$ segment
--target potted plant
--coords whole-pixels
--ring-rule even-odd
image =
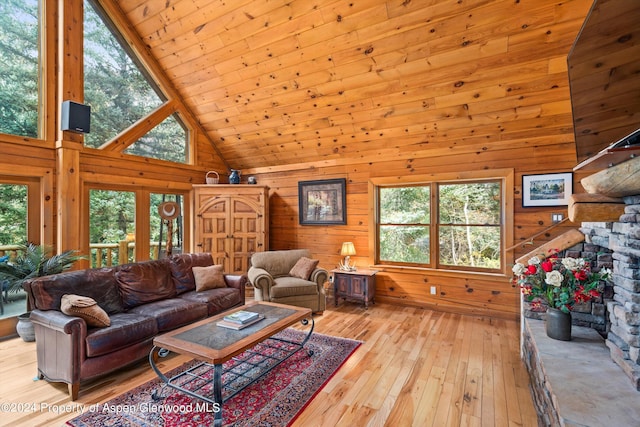
[[[571,339],[571,312],[576,304],[585,303],[601,295],[601,282],[608,279],[611,273],[608,269],[604,268],[597,272],[592,271],[590,262],[582,258],[558,257],[557,253],[553,253],[547,258],[542,259],[537,256],[532,257],[526,266],[520,263],[515,264],[513,268],[515,279],[527,301],[531,302],[533,310],[543,308],[543,304],[547,306],[546,331],[549,337],[566,341]]]
[[[22,285],[27,281],[34,278],[59,273],[68,269],[78,260],[84,257],[76,255],[76,251],[72,250],[66,251],[60,254],[50,255],[50,251],[46,246],[29,243],[21,246],[17,249],[17,255],[15,259],[5,259],[0,262],[0,283],[3,283],[9,293],[15,293],[22,289]],[[17,328],[19,335],[26,341],[33,341],[35,338],[32,332],[28,331],[30,325],[24,326],[29,316],[29,312],[18,316],[19,322]]]

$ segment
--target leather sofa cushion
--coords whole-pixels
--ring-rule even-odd
[[[207,317],[208,311],[206,304],[186,300],[179,298],[170,298],[172,299],[161,300],[149,303],[133,308],[128,312],[155,318],[158,328],[160,332],[171,330],[179,327]]]
[[[271,299],[288,297],[292,296],[309,295],[318,295],[318,287],[317,283],[296,278],[290,277],[282,277],[275,279],[275,285],[270,288],[270,295]]]
[[[127,347],[155,336],[158,332],[156,320],[154,318],[134,313],[119,313],[111,316],[111,324],[109,327],[92,329],[88,330],[86,341],[86,347],[87,357],[94,357],[103,355]]]
[[[29,285],[35,308],[42,310],[61,310],[61,299],[64,294],[74,294],[93,298],[103,310],[110,315],[124,311],[124,307],[115,278],[113,268],[101,268],[97,269],[80,270],[60,273],[55,275],[39,277],[30,281]]]
[[[169,264],[163,261],[149,261],[147,262],[137,263],[124,265],[119,268],[115,275],[120,291],[125,309],[129,309],[146,303],[174,297],[176,294],[176,289],[172,280]]]
[[[241,297],[240,289],[229,287],[219,288],[198,292],[192,291],[180,295],[179,298],[205,304],[208,306],[208,315],[211,316],[233,307],[244,302]]]
[[[210,253],[191,253],[189,254],[178,254],[170,256],[170,267],[172,278],[177,294],[178,294],[195,289],[195,282],[192,267],[205,267],[213,265],[213,259]]]

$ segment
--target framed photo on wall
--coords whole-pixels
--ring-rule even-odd
[[[309,181],[301,181],[298,184],[299,200],[299,223],[302,225],[317,225],[346,224],[346,179],[336,179]]]
[[[573,174],[570,172],[566,173],[559,173],[535,175],[523,175],[522,180],[522,207],[553,206],[565,206],[569,204],[569,199],[572,194],[572,184]]]

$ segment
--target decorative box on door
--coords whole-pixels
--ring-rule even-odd
[[[255,185],[234,184],[236,185],[194,185],[194,246],[194,252],[211,252],[215,263],[223,265],[225,273],[234,274],[243,274],[248,271],[251,255],[255,252],[268,250],[268,187]]]

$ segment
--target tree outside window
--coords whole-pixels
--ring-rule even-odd
[[[502,255],[502,181],[498,179],[470,182],[433,182],[403,186],[378,186],[377,241],[377,263],[415,266],[432,268],[483,271],[499,271],[503,265]]]
[[[38,134],[39,113],[38,109],[40,92],[39,91],[39,4],[39,0],[1,0],[0,6],[0,133],[37,138]]]

